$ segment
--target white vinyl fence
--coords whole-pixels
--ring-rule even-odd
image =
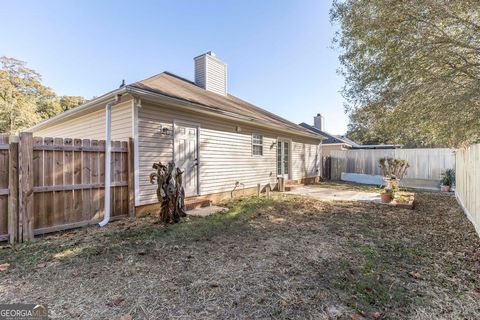
[[[458,149],[456,157],[456,187],[455,191],[457,199],[463,208],[467,216],[474,225],[479,235],[480,235],[480,144],[476,144],[464,149]]]
[[[446,148],[437,148],[435,149],[376,149],[331,151],[332,180],[342,180],[362,183],[379,184],[383,183],[381,169],[379,166],[379,160],[386,157],[397,158],[409,161],[410,166],[402,183],[406,187],[430,189],[438,189],[440,182],[442,172],[450,168],[455,168],[455,150]]]

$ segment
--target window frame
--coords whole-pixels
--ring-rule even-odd
[[[251,149],[252,149],[251,153],[252,157],[263,157],[264,155],[264,137],[262,134],[256,133],[252,133],[251,138]],[[255,146],[260,146],[261,148],[261,154],[255,154]],[[255,140],[255,136],[256,136],[260,137],[261,141],[261,143],[256,143]]]

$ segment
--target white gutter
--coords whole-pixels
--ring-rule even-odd
[[[120,95],[117,95],[115,100],[111,102],[107,103],[105,111],[105,175],[105,180],[104,187],[105,185],[104,200],[104,215],[103,220],[99,224],[100,227],[107,225],[110,219],[111,213],[111,120],[112,106],[118,103],[120,99]]]

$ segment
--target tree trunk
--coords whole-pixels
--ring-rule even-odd
[[[157,172],[150,174],[150,181],[152,184],[157,183],[157,197],[161,206],[159,214],[159,222],[164,223],[174,223],[179,222],[180,218],[186,216],[184,200],[185,195],[182,176],[183,172],[180,168],[175,168],[175,162],[169,162],[167,167],[160,162],[153,164],[152,168]]]

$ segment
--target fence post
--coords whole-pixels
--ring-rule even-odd
[[[34,209],[33,186],[33,135],[29,132],[20,132],[19,153],[19,157],[18,161],[19,165],[19,223],[18,227],[19,229],[19,234],[18,238],[20,242],[31,240],[34,240],[34,234],[33,230],[34,224]]]
[[[9,187],[8,210],[8,224],[9,242],[12,244],[16,242],[18,238],[18,173],[18,136],[11,136],[9,140],[9,166],[8,170],[9,174]]]
[[[134,143],[133,138],[129,138],[128,145],[128,204],[129,216],[133,218],[135,217],[135,196],[134,177],[135,173],[134,166]]]

